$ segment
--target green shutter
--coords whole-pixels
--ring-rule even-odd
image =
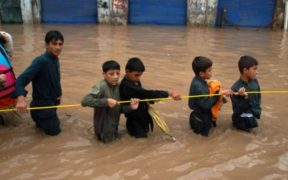
[[[1,23],[5,24],[12,23],[23,23],[21,9],[20,0],[0,0],[0,9]]]

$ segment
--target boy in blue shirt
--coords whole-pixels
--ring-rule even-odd
[[[249,132],[252,129],[257,127],[258,125],[256,118],[259,119],[261,114],[261,93],[253,94],[247,94],[246,91],[260,91],[260,86],[256,78],[257,70],[258,63],[256,59],[250,56],[242,56],[238,62],[238,66],[240,73],[240,79],[235,82],[231,89],[235,92],[238,92],[238,95],[231,96],[232,103],[233,107],[233,113],[232,117],[233,125],[237,129]]]
[[[189,99],[188,102],[189,107],[193,110],[190,115],[190,121],[189,119],[191,129],[193,129],[194,133],[199,134],[203,136],[208,136],[211,127],[212,121],[212,115],[211,108],[216,104],[220,97],[220,95],[219,96],[192,98]],[[201,56],[197,56],[199,57],[195,57],[192,63],[192,68],[196,76],[192,80],[189,92],[189,96],[198,95],[203,95],[210,94],[209,88],[207,82],[212,76],[212,68],[213,62],[209,58]],[[219,94],[230,95],[232,90],[221,90],[215,94]],[[216,126],[216,122],[214,122],[214,126]]]
[[[45,44],[46,52],[34,59],[31,65],[17,78],[16,85],[16,95],[18,99],[16,106],[18,112],[27,112],[27,105],[25,97],[26,93],[25,87],[31,82],[33,91],[32,96],[32,100],[29,107],[55,106],[60,104],[62,93],[60,78],[60,69],[59,56],[63,48],[64,42],[64,38],[61,32],[56,30],[52,30],[46,33],[45,40]],[[57,108],[52,108],[50,109],[36,110],[30,111],[31,116],[35,123],[37,127],[41,129],[48,135],[54,136],[59,134],[61,131],[60,125],[60,121],[57,115]]]

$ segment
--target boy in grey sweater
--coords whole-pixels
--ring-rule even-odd
[[[120,100],[118,80],[120,75],[120,66],[115,60],[111,60],[105,62],[102,67],[104,79],[99,82],[93,86],[89,93],[83,98],[82,102],[82,106],[88,106],[94,108],[94,128],[95,136],[101,141],[105,143],[110,143],[118,137],[118,128],[120,117],[120,113],[125,113],[134,110],[138,108],[138,99],[131,99],[130,106],[123,104],[119,105],[118,101]]]

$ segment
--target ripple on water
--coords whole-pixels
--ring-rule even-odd
[[[183,172],[190,168],[192,166],[194,166],[198,163],[187,162],[189,163],[182,164],[178,166],[176,166],[172,168],[168,169],[168,171]]]
[[[223,174],[219,172],[217,172],[212,168],[203,168],[193,171],[190,173],[184,176],[182,176],[176,179],[178,180],[182,180],[193,179],[197,180],[198,179],[215,178],[219,178],[222,177]]]
[[[284,171],[288,171],[288,152],[285,153],[279,156],[279,160],[276,166],[281,170]]]
[[[185,147],[185,145],[184,144],[179,142],[180,141],[175,141],[177,142],[174,142],[163,145],[162,146],[158,148],[159,153],[162,154],[166,154],[174,152],[179,150]]]
[[[115,173],[110,176],[106,175],[102,175],[98,176],[95,178],[92,179],[99,180],[117,180],[115,179],[119,180],[117,179],[122,179],[124,178],[120,178],[120,176],[119,172],[117,172]]]
[[[133,176],[137,174],[140,170],[141,169],[134,169],[129,171],[123,174],[126,176]]]
[[[251,144],[246,145],[245,150],[247,151],[251,151],[256,149],[260,147],[259,145],[254,143],[249,143]]]
[[[260,179],[263,180],[272,180],[276,179],[277,180],[282,179],[283,180],[287,179],[288,176],[287,175],[285,176],[286,175],[276,174],[271,174],[266,176]]]
[[[93,144],[88,139],[80,137],[76,137],[78,138],[73,140],[74,141],[69,141],[65,143],[64,144],[61,148],[61,149],[65,148],[63,149],[69,149],[73,148],[82,147],[90,146]]]

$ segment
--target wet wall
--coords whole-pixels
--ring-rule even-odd
[[[188,19],[187,17],[188,24],[195,26],[205,25],[206,26],[215,26],[217,10],[218,0],[188,0],[188,4],[187,9],[188,7],[188,14],[187,12]]]
[[[97,1],[98,11],[98,19],[99,23],[114,24],[120,24],[124,25],[127,24],[128,14],[128,0],[99,0]]]

